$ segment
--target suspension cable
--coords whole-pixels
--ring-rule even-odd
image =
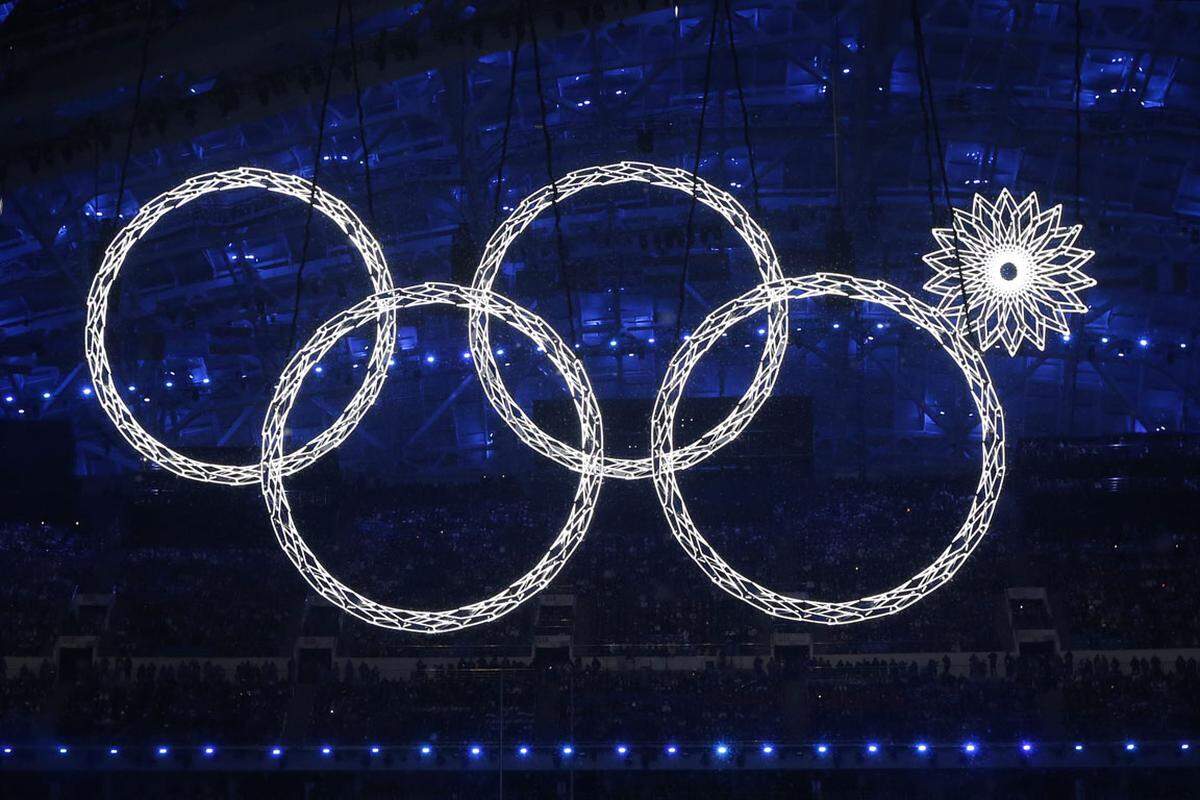
[[[349,45],[351,52],[352,76],[354,85],[359,134],[362,156],[368,215],[372,222],[375,223],[375,214],[370,164],[370,153],[366,133],[365,115],[362,99],[362,90],[359,77],[358,54],[355,31],[354,0],[347,0]]]
[[[731,9],[731,0],[725,0],[725,12],[727,27],[728,42],[743,123],[743,134],[752,181],[753,201],[756,217],[760,211],[760,192],[750,131],[750,119],[748,114],[743,85],[738,54],[735,42],[733,16]]]
[[[928,101],[929,118],[931,123],[944,196],[953,242],[956,269],[963,301],[964,324],[969,334],[971,327],[971,309],[962,266],[961,247],[951,198],[944,150],[937,115],[932,82],[926,57],[925,44],[918,5],[919,0],[911,0],[911,11],[919,78],[924,83],[924,91]],[[976,340],[977,349],[979,344],[977,335]]]
[[[511,56],[510,80],[505,120],[502,136],[497,173],[497,184],[495,194],[492,223],[491,228],[495,228],[499,218],[503,194],[504,171],[506,163],[511,124],[514,110],[518,69],[518,63],[523,34],[523,28],[518,26],[516,33],[516,38]]]
[[[343,1],[338,0],[336,9],[334,35],[319,116],[312,181],[304,228],[300,263],[297,271],[294,304],[287,349],[292,350],[295,343],[303,283],[303,273],[306,265],[310,243],[310,230],[313,217],[321,163],[326,119],[341,30]]]
[[[566,306],[572,346],[579,344],[576,333],[574,305],[561,224],[561,213],[558,202],[558,191],[553,166],[552,138],[548,126],[546,103],[543,90],[536,22],[531,10],[528,15],[536,85],[540,111],[541,124],[544,141],[546,161],[546,169],[550,187],[554,219],[556,246],[560,264],[560,276],[566,300]]]
[[[694,238],[694,217],[697,204],[696,194],[699,180],[698,173],[700,166],[706,113],[710,92],[712,65],[716,35],[719,0],[714,0],[707,50],[704,83],[696,143],[691,186],[691,198],[687,220],[684,253],[679,285],[675,332],[675,342],[681,341],[683,316],[686,300],[686,287],[688,274],[690,253]]]

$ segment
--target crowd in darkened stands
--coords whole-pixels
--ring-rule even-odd
[[[0,528],[0,656],[49,658],[56,634],[95,634],[95,658],[58,682],[70,688],[50,707],[55,678],[49,661],[24,660],[0,681],[2,730],[18,736],[51,711],[62,736],[262,739],[280,735],[296,681],[291,645],[302,634],[336,641],[335,668],[321,675],[304,735],[341,740],[463,738],[505,731],[506,737],[639,738],[788,735],[840,737],[1130,735],[1139,727],[1194,732],[1199,701],[1195,661],[1148,654],[1109,659],[1010,655],[1011,627],[1056,629],[1065,650],[1134,649],[1156,651],[1200,646],[1197,527],[1192,518],[1194,486],[1146,494],[1085,479],[1065,484],[1057,477],[1103,457],[1106,471],[1159,475],[1154,453],[1102,450],[1098,454],[1037,442],[1019,453],[1031,466],[998,511],[992,530],[954,581],[902,613],[852,626],[820,628],[775,620],[715,589],[672,539],[649,484],[607,486],[588,537],[546,594],[572,598],[540,607],[537,599],[497,622],[444,637],[422,637],[378,629],[303,599],[311,593],[265,530],[227,542],[140,543],[90,526],[5,523]],[[682,480],[696,523],[736,569],[777,590],[823,599],[847,599],[902,582],[944,549],[967,512],[973,485],[919,480],[851,481],[763,494],[752,483],[702,475]],[[573,486],[496,481],[473,486],[397,488],[366,485],[305,534],[317,555],[340,579],[380,601],[411,607],[446,608],[493,594],[532,566],[566,518]],[[711,667],[696,673],[601,669],[592,656],[702,655]],[[425,667],[408,680],[386,679],[364,659],[383,656],[452,657],[462,668]],[[578,663],[527,666],[535,633],[570,632]],[[810,633],[814,660],[772,661],[772,633]],[[952,674],[940,660],[917,664],[903,653],[973,652],[970,675]],[[69,609],[75,592],[112,592],[112,610],[85,618]],[[827,663],[822,653],[897,654],[866,665]],[[1006,587],[1046,587],[1049,602],[1004,599]],[[181,658],[164,667],[133,662],[149,656]],[[755,669],[728,668],[733,656],[755,659]]]

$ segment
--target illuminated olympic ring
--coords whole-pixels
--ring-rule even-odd
[[[652,478],[674,536],[710,579],[723,590],[775,617],[832,625],[862,621],[900,611],[951,579],[989,528],[1004,475],[1004,415],[982,357],[945,314],[888,283],[828,273],[784,279],[767,236],[731,196],[697,180],[695,196],[730,222],[753,250],[765,282],[712,312],[682,345],[669,364],[651,418],[651,456],[640,460],[604,456],[599,406],[580,360],[543,319],[490,291],[507,247],[553,199],[547,186],[525,200],[489,241],[472,288],[438,282],[393,289],[378,243],[346,205],[317,189],[315,206],[348,234],[364,258],[376,293],[321,325],[285,367],[263,421],[261,462],[247,466],[213,465],[187,458],[150,437],[133,418],[117,392],[104,345],[104,323],[112,285],[129,249],[164,213],[206,193],[252,186],[303,199],[314,189],[302,179],[252,168],[199,176],[148,203],[112,243],[89,293],[86,338],[88,362],[103,409],[131,445],[147,458],[186,478],[237,485],[259,482],[278,539],[285,553],[313,588],[331,602],[373,625],[420,633],[447,632],[495,620],[549,585],[576,549],[588,529],[603,478]],[[883,305],[932,335],[962,371],[981,418],[983,469],[968,516],[950,544],[927,568],[888,592],[845,602],[815,601],[777,593],[739,574],[709,545],[690,518],[675,476],[739,436],[771,393],[787,347],[787,308],[790,298],[836,295]],[[498,414],[530,447],[581,474],[568,519],[547,552],[530,571],[495,596],[455,609],[436,611],[408,610],[380,604],[340,583],[323,566],[297,531],[283,485],[284,478],[308,465],[349,437],[379,393],[395,342],[395,311],[434,304],[449,304],[469,311],[471,344],[482,385]],[[674,450],[674,419],[688,379],[696,365],[727,329],[766,308],[770,316],[765,347],[753,382],[724,421],[689,445]],[[506,389],[488,343],[492,315],[518,330],[545,352],[564,379],[581,421],[581,447],[576,449],[545,434],[525,414]],[[305,376],[341,337],[374,318],[379,335],[366,379],[344,411],[321,435],[294,451],[284,453],[286,422]],[[557,186],[562,199],[587,187],[637,181],[692,193],[692,177],[684,171],[630,162],[570,172]]]
[[[228,465],[204,462],[186,456],[152,437],[129,411],[115,383],[105,341],[107,311],[114,284],[131,249],[164,215],[206,194],[254,187],[308,202],[312,197],[314,209],[327,217],[347,235],[364,260],[374,292],[382,292],[394,287],[380,244],[345,203],[301,178],[255,168],[241,168],[227,171],[198,175],[148,202],[110,244],[88,292],[84,350],[98,401],[123,437],[143,457],[182,477],[204,482],[231,485],[250,485],[259,482],[259,465]],[[340,444],[371,407],[381,391],[387,376],[388,362],[394,351],[397,333],[395,314],[390,312],[381,317],[376,327],[376,345],[371,354],[363,384],[334,423],[311,441],[284,456],[283,471],[290,475],[304,468]]]
[[[722,216],[737,232],[752,252],[763,282],[783,278],[777,255],[766,233],[733,196],[681,169],[627,161],[576,170],[525,198],[489,239],[472,283],[473,287],[491,290],[509,245],[544,211],[551,208],[556,199],[561,201],[589,188],[636,182],[675,190],[691,196],[695,188],[695,199]],[[768,307],[768,335],[756,372],[747,391],[724,420],[708,432],[671,454],[671,469],[686,470],[737,438],[771,393],[786,354],[788,339],[787,302],[783,300]],[[493,406],[514,406],[516,416],[511,424],[518,437],[535,451],[574,471],[581,471],[581,452],[545,433],[515,404],[502,380],[482,382],[483,388]],[[469,320],[469,340],[471,353],[478,370],[497,371],[491,347],[487,315],[473,310]],[[604,477],[631,480],[651,477],[651,458],[604,457]]]
[[[945,583],[958,571],[987,531],[1003,484],[1005,439],[1003,411],[981,354],[944,314],[889,283],[830,273],[815,274],[762,284],[716,309],[697,327],[670,360],[651,417],[651,449],[656,490],[675,539],[717,587],[776,618],[832,625],[852,623],[892,614],[912,604]],[[840,296],[885,306],[931,335],[962,371],[980,417],[982,440],[982,470],[966,519],[945,550],[927,567],[903,583],[883,593],[843,602],[818,601],[781,594],[752,581],[731,567],[698,531],[685,504],[667,454],[672,453],[674,420],[688,378],[699,361],[730,327],[780,300],[826,295]]]
[[[425,283],[375,294],[325,322],[291,359],[278,382],[262,428],[261,487],[276,535],[284,551],[312,588],[332,603],[370,624],[416,633],[445,633],[497,619],[548,586],[581,542],[590,523],[602,481],[600,468],[603,450],[600,408],[581,362],[542,318],[491,292],[443,283]],[[325,569],[297,531],[283,485],[282,455],[287,420],[305,376],[339,340],[364,323],[397,310],[436,304],[451,305],[494,316],[518,330],[545,352],[563,378],[580,419],[583,460],[580,479],[566,523],[544,555],[530,571],[497,594],[475,603],[448,610],[426,611],[404,609],[381,604],[342,584]],[[511,426],[516,403],[496,410]],[[499,371],[484,369],[482,380],[499,381]]]

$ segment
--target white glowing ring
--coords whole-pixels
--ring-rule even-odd
[[[693,332],[669,364],[653,410],[651,422],[651,452],[656,490],[675,538],[715,585],[728,593],[773,616],[791,620],[832,625],[852,623],[891,614],[909,606],[948,581],[964,563],[988,529],[1004,478],[1004,415],[981,353],[939,311],[888,283],[829,273],[819,273],[763,284],[716,309]],[[982,439],[982,471],[968,515],[949,545],[930,565],[903,583],[883,593],[844,602],[825,602],[780,594],[753,581],[733,569],[702,536],[688,512],[667,454],[672,453],[675,415],[691,372],[724,331],[767,306],[789,298],[835,295],[883,305],[932,335],[963,373],[980,416]]]
[[[313,589],[334,604],[370,624],[415,633],[443,633],[489,622],[505,614],[550,584],[581,542],[590,523],[602,481],[602,425],[599,406],[581,362],[544,320],[497,294],[445,283],[425,283],[375,294],[323,323],[285,367],[267,410],[262,432],[261,486],[276,536],[283,550]],[[282,457],[287,420],[305,376],[344,335],[375,318],[401,309],[446,304],[498,317],[542,347],[564,380],[580,418],[582,462],[581,476],[566,523],[544,555],[530,571],[502,591],[481,601],[450,610],[410,610],[381,604],[342,584],[327,571],[297,531],[283,484],[285,473]],[[510,422],[516,403],[496,406],[499,414]],[[498,372],[486,374],[486,379],[499,380]],[[342,438],[353,425],[343,422]]]
[[[691,196],[695,185],[695,199],[719,214],[736,230],[751,251],[764,282],[783,278],[778,259],[765,231],[750,216],[743,206],[731,195],[681,169],[629,161],[575,170],[525,198],[489,239],[471,286],[490,291],[509,246],[541,213],[553,206],[555,186],[559,202],[589,188],[636,182],[677,190]],[[771,393],[786,354],[788,331],[786,298],[782,298],[769,308],[769,335],[749,389],[726,418],[709,431],[671,455],[671,469],[687,469],[736,439]],[[469,317],[469,347],[482,380],[483,389],[494,407],[514,407],[514,416],[508,422],[520,439],[533,449],[575,472],[583,469],[584,455],[577,449],[545,433],[513,401],[502,379],[484,378],[485,372],[499,375],[491,348],[488,318],[476,310]],[[604,477],[633,480],[651,477],[651,458],[604,457]]]
[[[184,455],[152,437],[129,411],[115,383],[105,343],[106,317],[113,285],[132,247],[166,214],[206,194],[245,188],[259,188],[308,202],[313,195],[313,184],[299,177],[253,168],[243,168],[195,176],[147,203],[110,244],[88,293],[85,338],[86,357],[98,402],[126,441],[143,456],[179,476],[205,482],[230,485],[249,485],[259,481],[259,465],[229,465],[204,462]],[[336,421],[317,437],[283,457],[282,468],[285,475],[299,471],[342,442],[375,401],[383,385],[396,340],[395,314],[382,315],[376,328],[376,344],[371,353],[363,383]],[[312,207],[332,221],[348,237],[363,258],[374,292],[390,290],[393,284],[381,246],[352,210],[342,201],[318,188]]]

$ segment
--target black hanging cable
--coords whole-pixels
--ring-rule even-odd
[[[114,225],[120,217],[128,170],[131,158],[135,133],[139,115],[149,58],[154,10],[154,0],[147,0],[143,42],[141,49],[139,71],[135,90],[134,103],[130,123],[128,130],[120,174],[115,208],[112,220]]]
[[[364,178],[367,200],[368,216],[373,224],[375,221],[375,215],[371,177],[369,144],[367,140],[365,119],[358,65],[358,53],[355,32],[354,0],[346,0],[348,16],[348,31],[351,54],[352,72],[355,94],[360,143],[362,154]]]
[[[518,71],[518,62],[523,35],[523,29],[518,26],[514,45],[511,56],[510,84],[497,173],[497,184],[495,194],[492,223],[492,230],[496,227],[499,217],[503,194],[504,171],[506,164],[510,130],[515,103],[516,87]]]
[[[678,344],[682,339],[682,330],[683,314],[686,302],[686,286],[688,274],[690,253],[694,238],[694,216],[697,204],[698,174],[701,159],[706,112],[709,98],[713,57],[716,34],[719,0],[714,0],[708,42],[702,100],[697,135],[691,186],[691,198],[687,220],[684,253],[679,285],[675,332],[675,339]]]
[[[1075,0],[1074,7],[1075,38],[1074,67],[1074,111],[1075,183],[1074,187],[1075,195],[1075,210],[1076,222],[1081,218],[1082,162],[1082,126],[1081,105],[1082,83],[1081,78],[1083,53],[1081,44],[1082,32],[1081,0]]]
[[[936,228],[939,224],[936,204],[934,182],[935,182],[931,140],[932,136],[925,82],[921,74],[920,61],[918,56],[918,72],[919,96],[923,127],[923,147],[926,163],[928,200],[931,218],[931,224]]]
[[[568,268],[565,255],[565,247],[561,225],[561,214],[558,202],[558,191],[553,166],[552,138],[549,130],[546,105],[542,82],[536,20],[531,12],[528,15],[536,86],[539,103],[541,124],[543,134],[546,158],[546,169],[550,186],[555,229],[556,244],[560,265],[560,276],[566,300],[568,320],[572,347],[578,343],[574,319],[574,304]]]
[[[918,0],[911,0],[911,11],[919,78],[923,82],[936,151],[947,212],[954,245],[954,253],[956,269],[963,301],[964,323],[970,333],[971,324],[971,309],[962,266],[961,249],[950,192],[943,145],[936,113],[936,105],[925,50],[925,44],[918,5]]]
[[[733,16],[731,9],[731,0],[725,0],[725,14],[727,26],[728,41],[741,113],[743,121],[743,134],[752,181],[753,201],[756,217],[760,210],[759,182],[757,177],[753,146],[751,140],[749,115],[747,109],[737,50],[735,42]]]
[[[338,0],[336,8],[334,36],[319,115],[313,173],[304,229],[300,263],[297,270],[294,303],[288,343],[288,351],[292,349],[295,343],[303,283],[303,274],[307,260],[310,242],[310,230],[313,217],[322,155],[325,125],[341,30],[343,0]]]

